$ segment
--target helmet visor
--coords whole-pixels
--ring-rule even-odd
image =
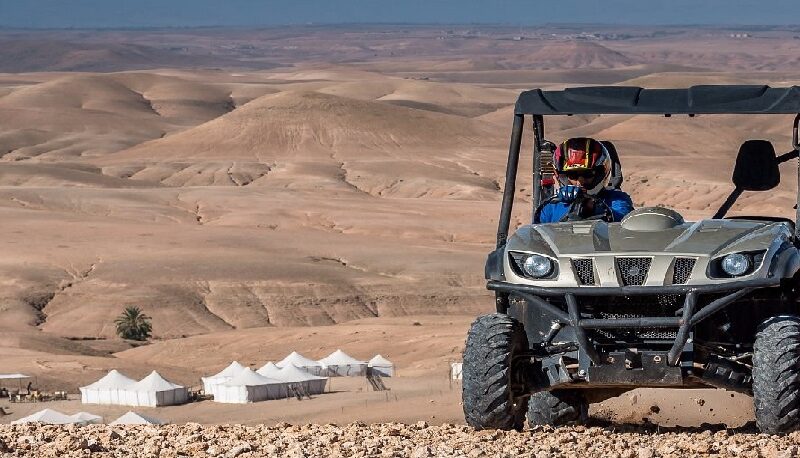
[[[574,170],[568,170],[562,173],[569,179],[576,180],[582,178],[591,179],[595,177],[596,173],[595,169],[578,169]]]

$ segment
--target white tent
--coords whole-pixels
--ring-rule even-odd
[[[214,401],[224,403],[246,403],[286,397],[287,389],[287,384],[279,380],[266,377],[255,372],[248,368],[246,368],[229,381],[217,386],[215,394]]]
[[[12,424],[34,423],[57,424],[86,424],[87,422],[64,414],[55,410],[45,409],[12,422]]]
[[[328,356],[318,361],[327,368],[326,375],[331,376],[363,376],[366,374],[367,362],[358,360],[348,355],[339,349]]]
[[[321,377],[313,375],[293,365],[288,365],[283,368],[279,369],[279,373],[274,378],[284,381],[292,385],[297,384],[301,385],[307,394],[320,394],[324,392],[328,379],[327,377]]]
[[[84,423],[88,424],[100,424],[103,422],[101,416],[100,416],[85,412],[79,412],[70,416],[70,417]]]
[[[324,365],[316,361],[310,359],[294,351],[286,357],[274,365],[282,368],[288,365],[293,365],[313,375],[323,375],[325,369]]]
[[[18,373],[14,374],[0,374],[0,380],[9,379],[24,379],[31,378],[30,376]]]
[[[379,354],[368,361],[368,366],[374,374],[387,377],[391,377],[394,376],[394,364],[383,356]]]
[[[82,404],[124,404],[126,397],[126,390],[131,386],[137,382],[115,370],[112,370],[99,380],[87,386],[80,388]]]
[[[452,362],[451,365],[451,379],[456,380],[461,380],[462,378],[462,371],[463,363],[461,362]]]
[[[277,365],[270,361],[266,363],[260,368],[255,372],[266,377],[281,380],[281,369]]]
[[[217,386],[228,381],[245,369],[245,367],[236,361],[234,361],[220,372],[209,377],[201,377],[203,384],[205,394],[215,395],[216,387]]]
[[[109,424],[114,425],[149,424],[165,424],[165,422],[155,418],[136,413],[136,412],[129,411]]]
[[[188,390],[186,387],[172,383],[163,378],[157,371],[152,371],[148,376],[133,385],[129,386],[126,391],[125,404],[133,406],[147,406],[151,407],[182,404],[188,402]]]

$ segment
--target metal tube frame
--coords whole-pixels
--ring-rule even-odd
[[[678,328],[675,340],[667,354],[667,363],[671,366],[676,366],[689,338],[692,327],[739,299],[752,292],[755,288],[751,287],[738,290],[710,302],[695,313],[698,301],[699,291],[691,289],[686,295],[682,309],[681,317],[650,317],[615,319],[582,319],[579,306],[575,294],[568,292],[563,294],[567,307],[566,313],[556,306],[537,296],[523,292],[516,293],[534,306],[540,307],[556,318],[553,322],[569,326],[573,329],[579,353],[583,353],[594,365],[599,366],[601,362],[600,356],[595,347],[590,341],[586,333],[586,329],[617,329],[656,328]]]
[[[508,235],[513,204],[515,193],[515,188],[521,142],[524,124],[524,116],[521,114],[515,114],[509,150],[504,189],[501,210],[498,225],[496,248],[499,248],[505,245]]]
[[[750,280],[734,281],[704,285],[681,285],[647,286],[597,287],[593,286],[581,287],[560,287],[554,288],[531,285],[517,284],[492,280],[487,283],[487,289],[507,293],[526,293],[538,296],[549,297],[562,297],[566,294],[573,294],[577,296],[619,296],[642,295],[673,294],[687,294],[693,291],[697,293],[715,293],[738,290],[745,288],[757,288],[779,286],[781,282],[781,278],[762,278]]]
[[[585,353],[586,355],[593,364],[599,366],[601,363],[600,357],[595,348],[589,341],[584,328],[580,324],[580,313],[578,305],[574,295],[570,294],[566,294],[565,297],[567,304],[570,321],[570,324],[573,328],[577,342],[579,346],[579,361],[581,352]]]
[[[687,342],[692,327],[691,323],[697,301],[697,296],[696,292],[691,292],[687,294],[684,302],[683,311],[680,321],[680,327],[677,333],[675,341],[673,345],[668,352],[667,357],[667,364],[674,366],[678,364],[680,356]]]
[[[797,114],[793,122],[793,127],[792,146],[798,153],[797,174],[798,184],[796,198],[796,209],[795,232],[794,236],[796,245],[800,246],[800,138],[798,138],[798,124],[800,124],[800,114]]]
[[[541,163],[542,147],[544,140],[544,125],[543,116],[539,115],[533,115],[533,153],[532,174],[532,202],[531,221],[533,222],[536,211],[541,203],[541,196],[542,192],[541,185]]]
[[[595,347],[588,340],[585,329],[601,329],[655,327],[679,327],[676,338],[667,356],[669,365],[676,366],[688,339],[692,327],[759,287],[778,286],[779,279],[760,279],[752,281],[697,286],[679,285],[660,287],[571,288],[550,288],[491,281],[487,284],[487,288],[499,294],[515,292],[535,305],[543,308],[565,324],[569,324],[574,330],[579,349],[594,365],[601,365],[600,357]],[[686,294],[681,318],[663,317],[646,317],[634,319],[582,319],[575,295],[598,295],[603,296],[622,295],[671,294]],[[507,164],[504,190],[497,235],[497,248],[504,246],[507,240],[515,192],[519,156],[524,124],[524,114],[515,114]],[[543,115],[533,115],[533,150],[532,217],[540,204],[541,196],[541,143],[544,137]],[[710,303],[694,314],[698,293],[727,291],[738,287],[742,288]],[[798,133],[800,114],[794,118],[792,144],[798,153],[797,176],[800,183],[800,141]],[[538,296],[563,296],[567,304],[567,314]],[[800,185],[796,197],[797,206],[795,232],[795,241],[800,240]]]

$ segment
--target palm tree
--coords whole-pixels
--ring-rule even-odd
[[[148,339],[151,335],[152,327],[150,322],[151,318],[143,313],[139,307],[133,306],[127,306],[122,313],[115,321],[117,334],[124,339],[143,341]]]

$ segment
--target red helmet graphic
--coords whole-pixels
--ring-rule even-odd
[[[569,184],[569,178],[576,178],[580,176],[589,177],[589,182],[585,184],[586,192],[591,195],[597,194],[608,181],[611,170],[611,160],[607,150],[599,141],[585,137],[567,139],[557,147],[554,156],[554,169],[561,186]]]

